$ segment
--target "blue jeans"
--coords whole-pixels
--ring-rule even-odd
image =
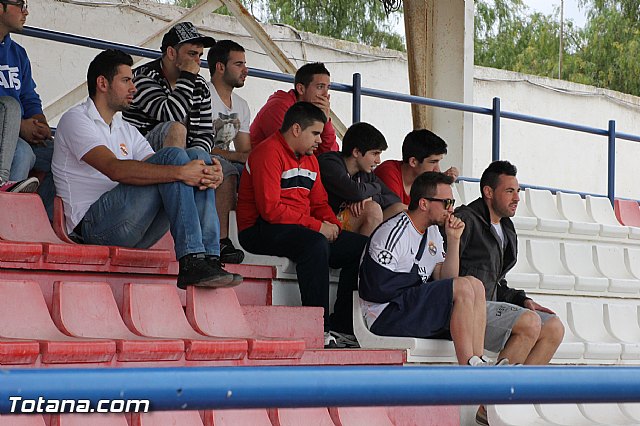
[[[178,259],[188,254],[201,253],[219,256],[220,252],[219,237],[220,228],[215,203],[215,191],[211,189],[203,191],[180,182],[167,183],[143,186],[120,184],[100,197],[90,208],[84,216],[81,227],[82,236],[85,243],[100,245],[113,245],[136,248],[148,248],[156,242],[170,229],[175,242],[175,251]],[[169,147],[159,150],[146,161],[150,163],[162,165],[183,165],[194,159],[204,160],[206,164],[211,164],[210,154],[198,148],[184,149]]]
[[[18,138],[11,166],[9,179],[13,181],[20,181],[27,178],[30,170],[34,167],[36,161],[36,157],[32,149],[30,144],[21,138]]]

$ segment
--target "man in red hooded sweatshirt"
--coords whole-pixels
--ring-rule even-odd
[[[321,143],[315,153],[317,155],[330,151],[338,151],[339,147],[336,141],[336,135],[330,117],[330,96],[328,92],[330,88],[330,74],[323,63],[310,63],[301,67],[296,73],[294,80],[294,89],[287,91],[279,90],[272,94],[256,116],[250,127],[250,136],[252,149],[264,140],[280,129],[286,112],[296,102],[303,101],[311,103],[319,107],[325,114],[327,121],[321,134]]]

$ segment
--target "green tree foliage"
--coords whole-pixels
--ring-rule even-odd
[[[581,0],[579,4],[587,10],[588,19],[584,28],[578,28],[570,21],[565,21],[563,49],[562,78],[571,81],[615,90],[640,96],[640,64],[637,59],[640,53],[640,0]],[[476,0],[475,33],[475,64],[554,78],[558,78],[559,58],[559,10],[552,15],[536,13],[531,14],[521,0]]]
[[[381,0],[242,0],[243,5],[257,17],[263,21],[274,23],[285,24],[300,30],[339,39],[361,43],[372,46],[381,47],[404,51],[405,45],[403,37],[394,30],[393,25],[394,20],[401,18],[399,14],[388,18]],[[199,0],[175,0],[176,4],[185,7],[193,7]],[[229,14],[227,8],[219,8],[218,13]]]

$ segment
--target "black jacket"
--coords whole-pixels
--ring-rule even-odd
[[[485,287],[487,301],[493,301],[508,302],[522,307],[527,298],[525,291],[509,288],[505,278],[506,273],[515,265],[517,258],[517,237],[513,223],[510,218],[502,218],[501,223],[507,244],[503,254],[502,245],[498,236],[490,221],[489,210],[483,198],[479,198],[469,204],[458,207],[454,214],[465,222],[465,228],[460,241],[460,276],[471,275],[482,281]]]
[[[370,197],[381,206],[383,210],[393,204],[401,202],[398,196],[394,193],[373,173],[359,172],[353,176],[349,175],[345,161],[340,152],[328,152],[322,154],[318,157],[321,173],[321,179],[328,195],[329,204],[336,214],[343,210],[346,204],[361,201]]]

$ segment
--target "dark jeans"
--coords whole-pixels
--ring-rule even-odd
[[[316,306],[324,308],[324,317],[325,331],[332,330],[353,335],[352,302],[352,292],[356,290],[359,262],[368,238],[361,235],[343,230],[332,244],[320,233],[298,225],[280,224],[271,224],[259,219],[255,225],[240,232],[239,240],[243,248],[256,254],[286,257],[295,262],[302,303],[303,306]],[[334,305],[334,312],[329,319],[329,268],[341,268],[336,301]]]

